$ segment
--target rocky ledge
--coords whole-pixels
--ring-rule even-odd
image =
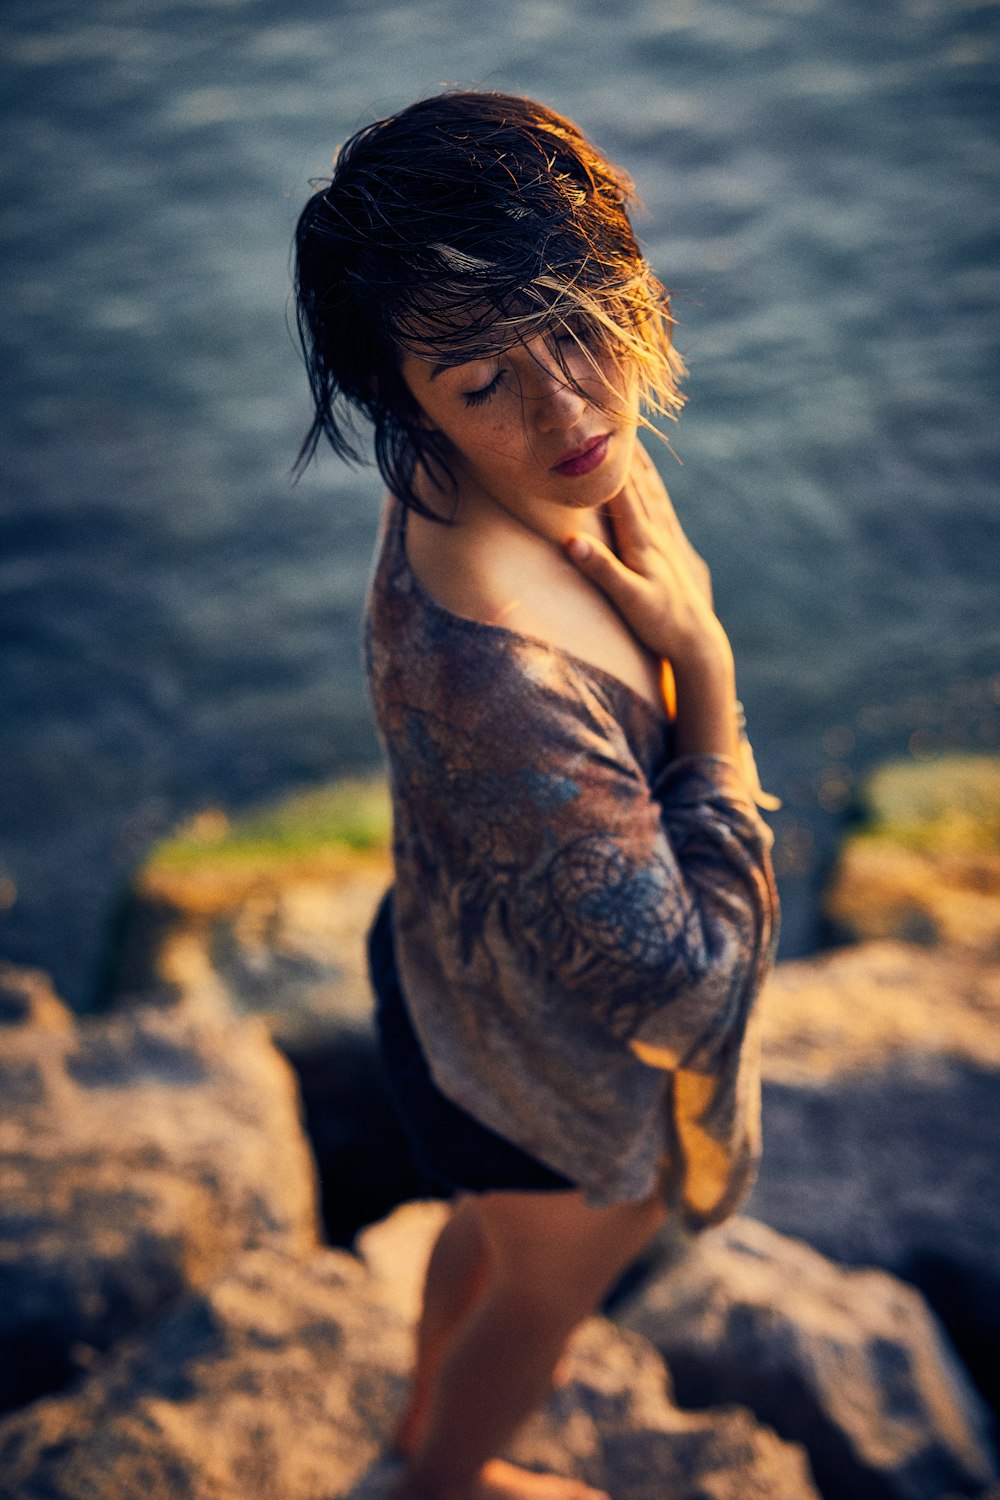
[[[371,823],[371,804],[338,790],[264,812],[249,829],[205,820],[151,862],[135,894],[115,1013],[74,1021],[39,974],[6,968],[0,978],[0,1181],[0,1496],[3,1500],[378,1499],[392,1472],[384,1441],[403,1396],[423,1265],[445,1209],[440,1203],[399,1202],[409,1169],[377,1084],[363,984],[362,933],[385,874],[377,837],[344,838],[342,824]],[[973,901],[968,924],[947,889],[986,889],[995,848],[969,849],[987,819],[973,811],[960,838],[951,812],[949,857],[916,887],[934,921],[893,897],[899,917],[818,958],[780,967],[765,1001],[765,1166],[749,1212],[685,1247],[660,1241],[573,1341],[563,1381],[517,1439],[511,1458],[609,1487],[616,1500],[763,1496],[794,1500],[998,1500],[990,1397],[1000,1342],[995,1191],[999,902]],[[923,785],[916,821],[896,782],[890,817],[878,782],[860,839],[904,850],[934,816]],[[345,1245],[360,1222],[352,1174],[371,1139],[396,1162],[382,1173],[386,1215]],[[328,1221],[340,1198],[344,1248],[324,1244],[306,1123],[319,1159]],[[948,793],[948,764],[934,767],[941,806],[975,803],[968,765]],[[831,900],[843,923],[856,866],[849,841]],[[869,862],[863,913],[879,907],[879,886]],[[321,1077],[327,1099],[310,1119],[307,1087]],[[290,1056],[307,1088],[304,1119]]]
[[[125,1343],[73,1391],[39,1401],[0,1424],[0,1493],[28,1500],[68,1500],[72,1497],[190,1497],[194,1500],[313,1500],[382,1495],[396,1468],[384,1455],[385,1435],[403,1397],[411,1345],[416,1283],[445,1210],[441,1204],[414,1204],[364,1234],[359,1256],[323,1249],[301,1258],[266,1249],[245,1252],[203,1293],[186,1299],[142,1338]],[[680,1411],[670,1397],[663,1363],[648,1341],[593,1318],[574,1337],[563,1384],[522,1433],[510,1455],[522,1463],[611,1485],[617,1500],[691,1500],[707,1494],[726,1500],[758,1495],[784,1500],[816,1500],[803,1449],[783,1441],[740,1408],[698,1414]]]
[[[764,1003],[764,1162],[749,1211],[776,1229],[802,1238],[838,1262],[882,1267],[919,1286],[943,1321],[994,1410],[1000,1410],[1000,1199],[996,1179],[1000,1136],[1000,763],[988,757],[957,757],[882,767],[867,784],[861,819],[845,841],[826,901],[846,944],[810,959],[779,965]]]

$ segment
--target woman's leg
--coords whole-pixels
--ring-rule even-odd
[[[411,1455],[426,1424],[432,1393],[441,1361],[478,1294],[484,1289],[488,1267],[486,1250],[470,1198],[460,1196],[455,1202],[433,1248],[426,1271],[422,1310],[417,1332],[416,1360],[409,1399],[397,1425],[392,1444],[395,1451],[404,1455]]]
[[[659,1200],[602,1209],[589,1208],[580,1192],[526,1193],[500,1192],[468,1199],[488,1257],[488,1276],[439,1364],[424,1429],[396,1494],[397,1500],[509,1500],[519,1497],[595,1497],[595,1491],[571,1481],[523,1472],[497,1458],[522,1422],[545,1397],[562,1350],[574,1328],[596,1310],[609,1287],[663,1223],[666,1213]]]

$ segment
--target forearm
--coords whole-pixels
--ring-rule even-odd
[[[724,755],[740,765],[738,723],[733,656],[728,640],[720,626],[717,632],[672,664],[676,702],[676,747],[678,755],[702,753]]]

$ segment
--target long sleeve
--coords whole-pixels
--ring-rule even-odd
[[[778,903],[769,856],[774,837],[756,810],[735,767],[724,757],[699,755],[672,762],[654,785],[665,833],[672,850],[689,915],[686,929],[689,983],[638,1025],[629,1042],[646,1061],[710,1072],[723,1052],[741,1035],[747,1001],[753,999],[777,937]]]
[[[668,1050],[674,1066],[708,1069],[740,1019],[741,997],[770,944],[775,905],[768,856],[771,838],[730,762],[719,756],[693,756],[669,763],[650,787],[620,725],[601,696],[585,683],[570,695],[518,670],[499,669],[485,702],[472,702],[457,726],[429,716],[410,720],[406,798],[430,883],[446,879],[466,956],[486,931],[486,906],[496,904],[499,932],[531,961],[533,972],[582,1018],[600,1024],[613,1039]]]

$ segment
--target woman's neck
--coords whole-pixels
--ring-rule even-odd
[[[495,533],[512,535],[528,531],[550,542],[561,549],[571,534],[585,533],[613,546],[613,537],[605,506],[579,507],[559,505],[547,500],[539,500],[529,495],[519,497],[516,504],[506,503],[475,482],[462,483],[461,477],[454,517],[457,524],[464,525],[480,534]]]

